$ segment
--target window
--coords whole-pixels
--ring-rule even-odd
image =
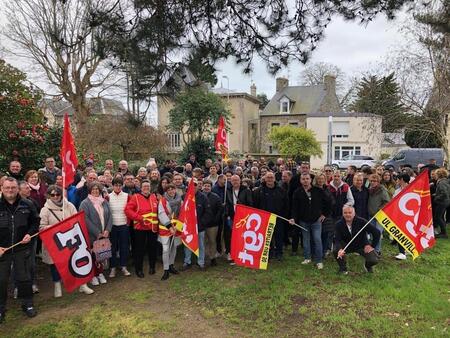
[[[289,125],[294,127],[298,127],[298,122],[289,122]]]
[[[405,158],[405,154],[404,152],[400,152],[398,153],[394,156],[393,160],[397,161],[402,160]]]
[[[271,128],[275,127],[279,127],[280,125],[280,123],[271,123]]]
[[[287,97],[283,97],[280,101],[280,113],[289,113],[290,109],[290,101]]]
[[[353,157],[353,155],[360,155],[361,153],[361,147],[359,146],[335,146],[334,151],[334,159],[337,160],[341,160],[345,158],[346,160],[354,158]]]
[[[181,135],[178,133],[171,133],[168,135],[169,139],[169,144],[170,148],[175,149],[181,149]]]
[[[333,138],[348,138],[349,136],[349,122],[345,121],[339,121],[337,122],[333,122],[332,129],[333,134]]]

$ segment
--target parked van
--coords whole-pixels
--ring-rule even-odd
[[[439,148],[412,148],[401,150],[391,158],[388,159],[381,164],[387,169],[393,168],[395,171],[399,171],[400,167],[406,165],[410,165],[414,169],[416,169],[418,164],[428,164],[430,159],[436,160],[436,165],[443,166],[444,160],[444,151]]]

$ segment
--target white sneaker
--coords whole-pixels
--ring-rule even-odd
[[[122,267],[122,268],[121,270],[123,275],[126,276],[131,276],[131,274],[127,269],[126,267]]]
[[[114,278],[116,275],[116,268],[111,268],[110,275],[109,273],[109,278]]]
[[[32,290],[33,294],[35,294],[39,293],[39,287],[38,289],[37,285],[33,284],[32,286]]]
[[[61,282],[55,282],[54,285],[54,296],[55,298],[59,298],[62,297],[62,291]]]
[[[13,298],[16,299],[18,298],[18,288],[14,288],[13,294]]]
[[[99,282],[102,284],[106,284],[107,282],[107,281],[104,275],[103,274],[99,274],[97,278],[98,278]]]
[[[311,263],[311,259],[304,259],[301,263],[302,265],[306,265]]]
[[[323,263],[317,263],[316,265],[318,270],[322,270],[324,266]]]
[[[86,285],[88,284],[84,284],[80,286],[79,291],[80,293],[89,294],[87,295],[92,294],[94,293],[94,290],[93,290]]]
[[[407,258],[405,254],[401,253],[400,253],[394,257],[396,258],[394,259],[401,260],[406,260]]]
[[[91,280],[91,284],[94,286],[98,286],[100,283],[99,284],[99,280],[95,275]]]
[[[231,261],[232,259],[231,260],[231,255],[229,252],[227,255],[227,261]]]

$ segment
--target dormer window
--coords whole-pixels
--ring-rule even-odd
[[[290,111],[290,101],[287,97],[283,97],[280,101],[280,113],[289,113]]]

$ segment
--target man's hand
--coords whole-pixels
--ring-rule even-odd
[[[6,252],[6,248],[0,247],[0,257],[4,255],[3,254]]]
[[[340,249],[338,252],[338,253],[337,257],[341,259],[342,259],[343,256],[344,258],[345,253],[344,249]]]
[[[109,231],[108,230],[104,230],[104,232],[102,234],[103,237],[108,238],[109,236]]]
[[[366,245],[364,248],[364,253],[367,254],[373,251],[375,249],[370,245]]]
[[[294,223],[295,225],[295,220],[293,219],[289,219],[289,224],[293,225]]]
[[[28,234],[26,234],[22,240],[21,242],[22,244],[26,244],[30,242],[31,238],[32,237]]]
[[[323,215],[322,214],[319,218],[319,221],[322,223],[325,219],[326,217]]]
[[[177,232],[176,231],[175,227],[170,227],[169,230],[172,235],[173,235]]]

